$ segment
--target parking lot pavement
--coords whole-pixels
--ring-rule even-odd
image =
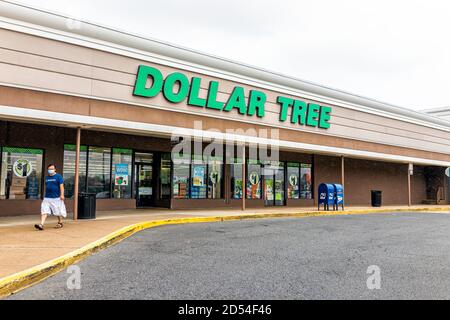
[[[450,299],[450,218],[448,214],[414,213],[381,214],[319,217],[295,219],[270,219],[204,224],[169,226],[144,231],[112,247],[90,257],[77,265],[81,272],[81,289],[72,288],[78,268],[71,274],[63,272],[10,298],[15,299]],[[369,290],[368,285],[372,288],[380,284],[380,289]]]

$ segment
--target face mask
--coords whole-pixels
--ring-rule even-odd
[[[55,170],[48,170],[49,175],[54,175],[55,174]]]

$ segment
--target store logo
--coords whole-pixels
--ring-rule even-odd
[[[258,185],[260,181],[260,177],[258,173],[256,172],[252,172],[249,176],[249,180],[252,186],[253,185]]]
[[[20,178],[25,178],[29,177],[32,172],[33,169],[31,164],[28,160],[22,159],[20,159],[16,161],[13,166],[13,171],[16,176]]]
[[[153,67],[142,65],[139,67],[133,95],[148,98],[152,98],[162,93],[165,99],[170,102],[175,104],[186,102],[188,106],[196,108],[208,109],[223,112],[230,112],[235,111],[244,116],[264,118],[266,115],[266,109],[267,97],[265,93],[257,90],[251,90],[247,93],[243,87],[239,86],[234,87],[234,88],[226,101],[219,98],[221,94],[219,81],[210,81],[205,95],[202,88],[202,79],[198,77],[194,77],[190,79],[183,73],[176,72],[164,77],[161,71]],[[276,101],[280,108],[279,119],[280,122],[285,122],[289,120],[292,124],[328,129],[330,128],[330,124],[332,108],[281,96],[279,96]]]
[[[211,183],[215,185],[219,183],[220,179],[220,177],[221,177],[219,172],[215,171],[214,171],[210,173],[210,179]]]
[[[294,187],[298,185],[298,176],[296,175],[292,175],[289,177],[289,181],[290,185]]]

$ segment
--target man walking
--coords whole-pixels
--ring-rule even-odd
[[[34,226],[36,229],[42,231],[44,230],[44,226],[48,215],[52,215],[58,217],[58,223],[56,227],[57,229],[63,228],[62,218],[67,218],[67,213],[66,208],[64,202],[65,199],[64,194],[64,181],[63,177],[56,172],[56,166],[52,164],[48,166],[48,174],[45,179],[45,184],[46,188],[45,197],[42,203],[41,208],[41,223]]]

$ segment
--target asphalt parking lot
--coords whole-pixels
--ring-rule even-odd
[[[292,219],[271,219],[204,224],[166,226],[144,231],[79,263],[81,274],[81,289],[68,289],[67,283],[71,275],[64,271],[49,279],[10,298],[21,299],[213,299],[450,299],[450,214],[419,213],[379,214],[319,217]],[[380,289],[368,290],[367,279],[374,274],[366,273],[372,265],[380,270]]]

